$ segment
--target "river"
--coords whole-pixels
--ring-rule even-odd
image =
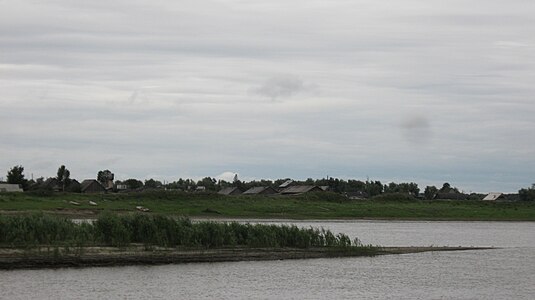
[[[251,220],[251,222],[294,224],[305,227],[321,227],[359,238],[363,243],[390,246],[494,246],[500,249],[473,251],[435,252],[367,257],[248,262],[200,263],[176,265],[114,267],[0,271],[0,299],[7,299],[535,299],[535,222],[445,222],[405,221],[268,221]]]

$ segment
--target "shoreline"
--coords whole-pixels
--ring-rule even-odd
[[[511,219],[484,219],[462,218],[415,218],[409,217],[405,218],[395,217],[353,217],[355,218],[345,217],[336,218],[328,217],[324,218],[312,217],[297,217],[293,218],[246,216],[204,215],[194,215],[166,214],[171,217],[187,217],[193,220],[202,221],[248,221],[271,222],[322,222],[326,221],[337,222],[364,221],[402,221],[410,222],[414,221],[429,222],[523,222],[535,222],[535,220]],[[31,214],[40,212],[45,214],[64,217],[71,219],[87,220],[96,219],[102,211],[98,210],[84,209],[76,210],[72,209],[66,210],[41,210],[37,211],[31,210],[0,210],[0,215],[20,215]],[[124,210],[115,212],[119,214],[125,214],[138,213],[140,212]],[[157,214],[159,213],[148,212],[148,214]]]
[[[85,247],[81,249],[72,248],[73,253],[55,253],[48,250],[44,253],[42,248],[30,251],[21,249],[0,248],[0,270],[33,269],[80,267],[104,267],[138,265],[154,265],[216,262],[259,261],[297,259],[355,257],[400,254],[406,254],[426,252],[483,250],[498,249],[493,247],[359,247],[346,249],[342,248],[310,248],[306,249],[292,248],[233,248],[211,249],[191,249],[183,250],[160,248],[155,248],[146,251],[142,245],[123,249],[112,247]]]

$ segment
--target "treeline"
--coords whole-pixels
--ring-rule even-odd
[[[114,180],[114,174],[109,170],[101,170],[96,174],[95,179],[103,185],[109,185],[110,180],[113,184],[114,188],[121,187],[129,190],[146,189],[155,189],[160,188],[173,190],[192,191],[199,190],[216,192],[224,188],[234,186],[238,187],[243,190],[259,186],[268,186],[276,189],[290,178],[279,179],[275,180],[266,180],[240,181],[236,175],[232,182],[209,177],[204,178],[196,181],[192,179],[180,179],[170,182],[162,182],[154,179],[150,179],[142,181],[138,179],[132,178],[124,180]],[[380,181],[376,181],[347,180],[329,177],[331,178],[315,179],[310,178],[304,181],[295,181],[295,184],[302,185],[309,185],[326,186],[330,191],[338,193],[351,192],[361,192],[365,193],[369,196],[375,196],[384,193],[407,193],[418,197],[419,189],[416,183],[391,183],[383,185]],[[53,178],[58,184],[60,191],[79,192],[80,189],[78,180],[70,178],[70,171],[63,165],[58,168],[56,176],[46,179],[42,177],[35,180],[26,180],[24,173],[24,167],[20,166],[15,166],[8,171],[7,178],[8,183],[20,184],[25,190],[33,190],[45,188],[50,188],[45,183]]]
[[[351,241],[347,235],[341,234],[334,234],[329,230],[282,225],[242,224],[235,222],[228,223],[214,222],[193,222],[186,218],[175,218],[158,215],[137,214],[127,215],[119,215],[103,213],[97,220],[91,223],[86,222],[76,223],[66,218],[41,214],[8,216],[0,214],[0,245],[9,247],[26,248],[49,246],[75,247],[79,248],[87,246],[108,246],[123,247],[132,244],[142,244],[146,246],[207,248],[236,247],[304,248],[317,247],[339,247],[362,246],[358,239]]]
[[[383,194],[391,194],[395,193],[409,195],[426,199],[449,199],[466,200],[470,199],[481,200],[484,195],[474,193],[469,195],[463,193],[448,183],[444,183],[441,188],[434,186],[426,186],[422,193],[417,183],[412,182],[404,183],[389,182],[385,184],[377,180],[368,180],[364,181],[352,179],[347,180],[329,177],[330,178],[316,179],[309,178],[303,181],[295,181],[295,185],[313,185],[325,187],[330,191],[337,193],[348,193],[359,192],[365,197],[372,197]],[[235,176],[233,181],[218,180],[211,177],[205,177],[200,180],[186,179],[180,179],[170,182],[162,182],[151,178],[143,181],[133,178],[122,180],[114,180],[114,174],[108,170],[101,170],[96,174],[95,179],[108,189],[116,191],[123,190],[163,189],[170,190],[215,192],[228,187],[237,187],[244,191],[250,188],[259,186],[277,188],[289,179],[241,181]],[[15,166],[7,173],[7,182],[21,185],[25,190],[51,189],[45,184],[52,179],[57,183],[56,190],[71,192],[80,192],[80,184],[77,180],[70,178],[70,171],[63,165],[58,168],[56,176],[46,179],[42,178],[27,180],[24,175],[22,166]],[[535,183],[532,187],[520,189],[516,198],[525,201],[535,201]]]
[[[255,187],[271,187],[276,189],[285,182],[292,179],[288,178],[273,180],[260,180],[246,181],[236,180],[232,182],[221,180],[217,180],[214,178],[206,177],[196,182],[189,179],[184,180],[180,179],[162,186],[171,189],[183,189],[181,190],[195,189],[200,186],[202,186],[209,191],[218,191],[227,187],[239,187],[242,191]],[[315,180],[310,178],[304,181],[294,181],[294,185],[306,185],[327,186],[329,191],[339,193],[357,191],[362,191],[367,193],[372,196],[380,194],[384,191],[384,187],[380,181],[373,181],[347,180],[334,178],[324,179],[317,179]]]
[[[259,180],[247,181],[235,180],[231,182],[210,177],[206,177],[197,181],[190,179],[180,179],[176,181],[165,183],[152,179],[146,180],[144,184],[141,180],[131,179],[118,182],[121,184],[126,184],[130,187],[139,188],[163,188],[167,189],[188,191],[193,190],[199,190],[200,186],[203,190],[216,192],[227,187],[237,187],[244,191],[254,187],[271,187],[276,189],[285,182],[292,179],[288,178],[273,180]],[[364,181],[351,179],[347,180],[329,177],[328,179],[314,179],[310,178],[303,181],[294,181],[293,184],[298,185],[312,185],[328,187],[328,190],[337,193],[358,192],[362,192],[371,197],[385,193],[406,193],[414,196],[418,196],[420,191],[416,183],[396,183],[382,184],[381,181],[372,181],[368,180]]]

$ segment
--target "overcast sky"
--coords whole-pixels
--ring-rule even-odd
[[[334,1],[300,0],[139,1],[133,0],[79,1],[62,0],[0,0],[0,178],[14,165],[24,165],[27,177],[54,176],[60,164],[65,164],[75,179],[94,178],[99,170],[110,169],[118,179],[130,178],[172,180],[184,177],[224,176],[237,172],[241,179],[286,178],[298,179],[331,177],[418,182],[421,188],[447,182],[467,192],[516,191],[535,182],[535,6],[532,0],[466,0]]]

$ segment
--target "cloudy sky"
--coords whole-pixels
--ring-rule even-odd
[[[27,177],[54,176],[58,167],[64,163],[76,179],[94,178],[98,170],[111,169],[119,180],[130,178],[171,180],[238,173],[242,179],[291,177],[297,179],[332,177],[416,182],[422,187],[448,182],[466,191],[516,191],[535,182],[535,7],[532,0],[401,1],[351,0],[328,1],[308,0],[184,0],[180,1],[142,0],[71,1],[67,0],[0,0],[0,178],[14,165],[24,165]]]

